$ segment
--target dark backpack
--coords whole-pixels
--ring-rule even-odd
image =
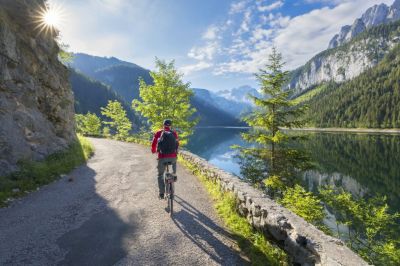
[[[177,141],[172,131],[163,131],[158,141],[157,147],[157,151],[161,153],[162,154],[171,154],[176,153],[177,147]]]

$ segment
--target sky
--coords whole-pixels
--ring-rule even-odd
[[[175,64],[182,74],[184,80],[190,82],[192,87],[208,89],[214,91],[236,88],[243,85],[258,86],[253,74],[266,64],[271,48],[275,46],[282,54],[286,63],[285,68],[289,70],[294,69],[305,63],[316,54],[326,49],[331,38],[340,31],[341,26],[350,24],[370,7],[376,4],[384,3],[391,5],[394,0],[214,0],[50,0],[50,4],[63,8],[62,22],[59,26],[61,41],[70,46],[70,51],[100,56],[114,57],[137,64],[147,69],[154,70],[155,57],[166,60],[175,60]]]

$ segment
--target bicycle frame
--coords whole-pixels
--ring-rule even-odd
[[[174,175],[169,172],[169,164],[166,164],[166,170],[164,173],[164,178],[165,188],[167,203],[168,204],[167,207],[170,214],[170,216],[172,216],[173,210],[174,189],[174,185],[175,179]]]

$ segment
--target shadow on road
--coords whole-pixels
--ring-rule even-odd
[[[80,187],[85,186],[85,194],[87,198],[84,203],[80,202],[77,206],[69,206],[69,211],[82,212],[86,211],[93,212],[93,208],[100,210],[93,215],[79,227],[68,232],[58,239],[57,243],[62,249],[68,251],[63,261],[59,262],[58,265],[112,265],[116,263],[127,255],[126,249],[124,247],[124,238],[132,235],[136,227],[134,217],[131,217],[129,223],[125,223],[114,210],[107,206],[107,201],[95,191],[95,182],[94,177],[96,173],[90,168],[85,165],[79,172],[84,173],[84,176],[79,176]],[[78,216],[78,213],[73,214]],[[71,221],[72,225],[75,222]]]
[[[232,246],[228,246],[219,239],[215,237],[216,234],[220,234],[224,237],[232,238],[231,234],[215,223],[212,220],[186,201],[175,194],[175,202],[181,206],[181,210],[173,214],[173,220],[175,224],[184,234],[188,238],[196,245],[206,253],[217,263],[223,265],[232,265],[233,262],[236,265],[245,265],[249,263],[238,255],[236,257],[238,261],[232,262],[227,261],[226,258],[232,257],[231,254],[235,252]]]

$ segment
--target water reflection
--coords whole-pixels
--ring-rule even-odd
[[[400,135],[380,135],[345,133],[312,133],[307,139],[295,144],[296,148],[308,151],[312,161],[316,163],[316,168],[305,172],[299,179],[306,187],[313,191],[322,185],[334,185],[338,187],[342,187],[356,196],[363,197],[373,195],[386,195],[390,206],[393,211],[400,211]],[[240,172],[240,161],[234,158],[235,152],[230,147],[236,144],[246,147],[251,146],[242,140],[240,134],[247,129],[216,128],[203,128],[196,130],[195,134],[189,142],[188,149],[194,153],[206,159],[215,165],[227,171],[243,177]],[[258,167],[260,171],[249,171],[257,175],[265,173],[267,169],[256,161],[252,160],[253,166]]]

